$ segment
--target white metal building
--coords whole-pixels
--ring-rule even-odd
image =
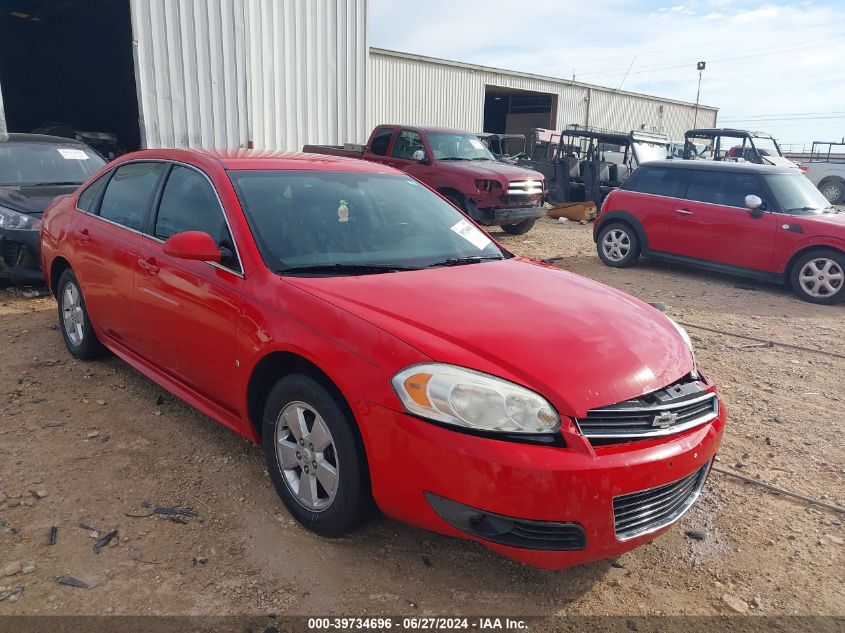
[[[80,130],[117,132],[123,145],[130,149],[161,146],[296,149],[307,143],[335,143],[365,135],[366,59],[366,0],[65,0],[4,0],[0,29],[0,131],[26,132],[57,122]]]
[[[570,124],[603,128],[621,132],[640,130],[665,134],[673,140],[682,140],[685,131],[694,127],[715,127],[718,108],[700,105],[696,115],[694,104],[618,90],[584,83],[379,49],[369,48],[367,116],[370,123],[390,122],[424,125],[443,125],[472,131],[528,133],[533,128],[561,129]]]
[[[364,142],[369,129],[381,122],[446,125],[473,131],[526,132],[535,127],[559,129],[573,123],[624,131],[639,129],[664,133],[677,140],[694,123],[694,107],[690,104],[564,80],[376,49],[367,49],[367,0],[54,0],[5,0],[0,16],[0,131],[27,132],[53,124],[91,132],[113,132],[126,149],[160,146],[254,148],[298,150],[306,143]],[[715,125],[717,109],[701,106],[696,121],[700,127]]]

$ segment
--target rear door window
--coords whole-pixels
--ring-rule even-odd
[[[86,212],[91,212],[99,196],[108,180],[109,172],[96,180],[85,189],[79,196],[77,203],[77,208]]]
[[[107,186],[100,207],[99,216],[136,231],[142,231],[146,217],[161,176],[167,166],[162,162],[139,162],[126,164],[117,168]]]
[[[378,128],[373,137],[370,149],[371,153],[381,156],[386,156],[390,140],[394,130],[394,128]]]
[[[686,169],[672,168],[649,167],[640,169],[628,179],[623,188],[632,191],[669,197],[682,198],[686,190],[690,172]]]
[[[745,208],[745,196],[750,195],[755,195],[766,201],[766,197],[759,178],[756,174],[750,173],[723,172],[717,171],[694,171],[688,187],[686,198],[690,200],[732,207]]]

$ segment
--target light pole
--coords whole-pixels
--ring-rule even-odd
[[[706,61],[699,61],[697,64],[697,69],[699,73],[698,87],[697,92],[695,105],[694,112],[694,118],[693,129],[695,129],[697,124],[697,114],[699,103],[701,82],[702,78],[703,71],[706,66]]]

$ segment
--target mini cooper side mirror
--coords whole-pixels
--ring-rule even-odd
[[[764,213],[765,209],[763,201],[759,196],[753,194],[745,196],[745,205],[750,211],[750,215],[755,218],[761,217]]]
[[[164,242],[163,249],[165,254],[180,259],[221,263],[221,253],[213,238],[207,233],[199,231],[185,231],[172,236]]]

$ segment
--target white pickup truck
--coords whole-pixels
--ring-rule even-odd
[[[845,139],[841,142],[814,142],[809,157],[801,161],[805,169],[805,174],[821,192],[831,204],[837,205],[845,202]]]

